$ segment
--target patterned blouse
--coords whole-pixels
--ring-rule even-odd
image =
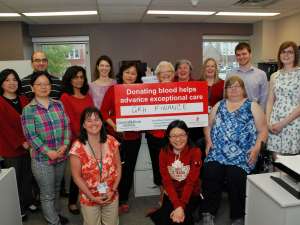
[[[89,86],[89,93],[92,98],[94,102],[95,107],[99,109],[101,107],[104,96],[107,91],[109,87],[110,87],[117,83],[116,82],[115,80],[112,80],[112,83],[109,85],[104,85],[106,86],[99,85],[94,82],[90,83]]]
[[[95,197],[99,197],[100,195],[97,189],[97,186],[100,182],[100,172],[97,164],[101,162],[95,159],[87,143],[86,145],[77,140],[73,144],[69,153],[70,155],[74,155],[78,157],[81,163],[81,171],[82,177],[85,181],[88,187],[91,192]],[[108,146],[108,150],[104,156],[102,162],[102,167],[101,182],[106,182],[109,188],[112,189],[115,181],[118,176],[117,171],[116,156],[116,152],[119,151],[119,144],[116,139],[109,135],[108,134],[107,142]],[[92,201],[80,190],[80,203],[89,206],[94,206],[98,204]],[[118,194],[116,192],[111,201],[112,202],[117,198]]]
[[[215,119],[211,132],[211,136],[213,147],[209,152],[205,162],[216,161],[222,164],[227,165],[235,165],[246,171],[249,174],[254,167],[254,165],[249,165],[248,162],[250,152],[249,151],[255,144],[257,136],[257,132],[256,127],[254,122],[254,118],[251,111],[251,101],[247,99],[240,108],[232,112],[228,112],[226,104],[226,100],[225,99],[221,101],[216,114]]]
[[[58,162],[50,160],[46,153],[51,150],[56,150],[63,145],[70,145],[70,135],[69,120],[64,111],[64,107],[60,101],[50,99],[48,108],[46,108],[41,104],[34,99],[23,109],[22,117],[21,117],[24,134],[28,142],[29,142],[33,149],[31,153],[32,158],[34,158],[38,161],[47,161],[51,164]],[[57,161],[61,161],[66,159],[66,157],[60,159]]]

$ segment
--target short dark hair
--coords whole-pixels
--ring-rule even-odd
[[[280,55],[283,51],[285,49],[289,47],[292,47],[294,52],[294,60],[293,65],[294,67],[298,66],[299,55],[298,48],[296,43],[292,41],[285,41],[287,42],[283,42],[280,46],[277,54],[278,65],[279,69],[282,69],[284,65],[283,64],[280,59]]]
[[[79,66],[70,66],[72,67],[68,67],[64,74],[62,79],[63,91],[71,95],[75,94],[74,93],[74,90],[72,85],[71,83],[72,79],[74,79],[79,72],[82,72],[84,78],[84,82],[83,85],[80,90],[81,94],[86,95],[89,89],[88,80],[87,81],[86,71],[83,67]]]
[[[188,141],[187,144],[189,147],[193,147],[195,146],[190,137],[189,136],[189,129],[185,122],[181,120],[173,120],[168,126],[166,130],[165,137],[165,143],[166,143],[163,149],[164,151],[168,150],[171,146],[169,139],[171,130],[175,128],[179,128],[185,131],[188,137]]]
[[[96,78],[100,76],[99,70],[98,72],[98,67],[100,63],[102,60],[108,62],[108,64],[109,64],[111,68],[109,73],[109,77],[112,78],[114,77],[113,63],[110,57],[106,55],[102,55],[97,59],[94,72],[95,79]]]
[[[100,134],[99,139],[99,143],[105,143],[107,139],[107,133],[105,127],[104,121],[101,112],[95,107],[88,107],[81,113],[80,120],[80,130],[79,141],[85,145],[88,138],[87,132],[83,125],[86,119],[92,116],[92,114],[96,114],[101,120],[102,121],[102,125]]]
[[[0,95],[2,96],[4,93],[4,91],[2,87],[3,82],[5,81],[10,74],[13,74],[18,83],[18,87],[15,94],[20,95],[21,91],[21,87],[22,87],[20,78],[19,77],[19,76],[15,70],[11,69],[4,69],[4,70],[0,72]]]
[[[248,52],[251,53],[251,47],[249,43],[245,42],[242,42],[238,43],[238,44],[235,48],[235,53],[236,55],[237,51],[244,49],[247,49]]]
[[[126,61],[128,62],[124,62],[121,66],[116,78],[117,78],[117,83],[119,84],[123,84],[124,80],[123,82],[123,72],[131,67],[134,67],[136,69],[137,73],[137,77],[134,83],[142,83],[142,78],[141,80],[142,74],[142,73],[137,63],[133,61]]]
[[[46,71],[37,71],[33,72],[31,76],[30,85],[33,86],[34,82],[41,76],[46,76],[50,83],[51,84],[52,84],[52,80],[49,73]]]

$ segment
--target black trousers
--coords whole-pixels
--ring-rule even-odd
[[[154,182],[154,184],[158,185],[158,186],[162,185],[161,174],[160,175],[159,162],[159,155],[161,148],[165,147],[166,141],[164,138],[157,138],[150,134],[146,134],[147,142],[149,150],[152,166]]]
[[[4,167],[7,168],[13,167],[15,168],[17,184],[19,197],[21,212],[21,214],[24,214],[28,206],[33,203],[32,185],[33,175],[32,177],[31,166],[31,159],[29,154],[26,154],[26,155],[4,159]]]
[[[224,182],[228,191],[230,207],[230,217],[232,220],[244,217],[245,211],[246,184],[247,173],[242,169],[236,166],[228,165],[223,165],[217,162],[209,162],[204,164],[202,185],[204,198],[202,207],[202,211],[211,213],[212,215],[216,215],[220,204],[222,193],[224,189]]]
[[[68,203],[69,205],[73,205],[77,203],[79,193],[79,189],[78,187],[73,180],[72,176],[71,175],[70,182],[69,193],[68,200],[69,202]]]
[[[175,225],[179,224],[184,225],[193,225],[194,223],[193,216],[194,211],[198,206],[200,203],[200,197],[191,196],[189,203],[186,206],[184,211],[185,213],[185,219],[183,223],[175,223],[170,219],[170,215],[174,208],[170,200],[167,195],[164,194],[163,199],[162,206],[156,211],[150,215],[151,220],[153,221],[155,225]]]
[[[139,151],[141,144],[141,138],[138,139],[134,140],[123,140],[121,143],[120,149],[121,151],[123,164],[122,165],[122,174],[119,186],[118,188],[119,192],[119,198],[120,204],[128,202],[129,194],[133,181],[134,172],[137,159]]]

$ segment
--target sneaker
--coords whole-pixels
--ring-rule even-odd
[[[244,219],[243,218],[239,218],[239,219],[234,220],[231,225],[244,225]]]
[[[59,218],[62,225],[69,223],[69,219],[61,215],[59,215]]]
[[[207,212],[206,213],[202,213],[202,219],[203,223],[201,224],[206,225],[215,225],[214,218],[216,217],[211,214]]]
[[[38,209],[36,205],[32,204],[27,208],[32,212],[36,212]]]

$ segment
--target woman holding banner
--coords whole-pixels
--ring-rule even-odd
[[[160,186],[161,192],[161,198],[159,204],[161,204],[162,200],[163,189],[162,186],[161,175],[159,171],[159,154],[160,150],[166,144],[165,141],[165,130],[149,130],[151,131],[147,131],[146,135],[152,166],[154,182],[157,186]],[[157,66],[155,72],[159,82],[164,83],[169,82],[173,82],[175,74],[175,71],[173,66],[170,62],[166,61],[161,61]]]
[[[116,129],[115,102],[114,86],[113,86],[108,89],[105,95],[102,103],[101,110],[103,117],[107,124],[108,132],[119,140],[121,144],[120,146],[121,156],[123,162],[122,169],[122,173],[121,180],[119,186],[119,195],[120,193],[119,202],[119,213],[126,213],[129,211],[128,198],[129,192],[132,185],[133,180],[133,176],[136,162],[141,143],[141,136],[140,132],[136,131],[118,133]],[[132,62],[129,62],[122,65],[119,72],[117,76],[117,80],[118,84],[131,85],[129,84],[141,83],[141,74],[136,63]]]

